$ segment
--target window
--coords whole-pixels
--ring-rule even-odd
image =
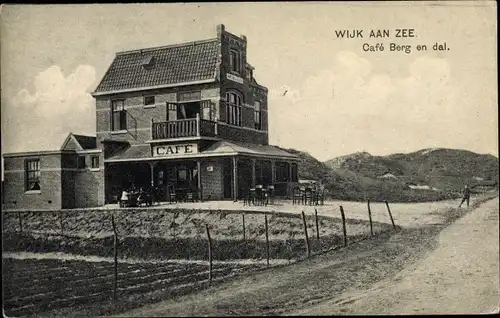
[[[91,168],[95,169],[99,168],[99,156],[92,156],[91,159]]]
[[[188,101],[197,101],[201,100],[201,91],[194,91],[192,92],[179,92],[177,98],[177,99],[179,102]]]
[[[279,182],[285,182],[289,181],[289,164],[285,162],[276,162],[275,166],[276,170],[276,181]]]
[[[167,103],[167,121],[173,121],[177,120],[177,104],[173,103]]]
[[[36,160],[27,160],[25,169],[26,171],[26,191],[39,190],[40,190],[40,163],[39,159],[34,159]]]
[[[215,106],[210,100],[206,100],[201,102],[202,114],[201,118],[205,120],[215,121],[216,114],[215,113]]]
[[[126,116],[126,111],[124,107],[124,100],[113,100],[112,103],[112,131],[126,130],[127,123]]]
[[[230,50],[230,71],[240,73],[241,68],[240,67],[240,59],[239,52],[238,52],[234,50]]]
[[[144,105],[147,106],[151,106],[155,105],[155,96],[144,96]]]
[[[259,101],[255,101],[254,104],[254,125],[255,129],[260,130],[262,129],[261,120],[261,102]]]
[[[77,168],[80,169],[84,169],[86,166],[85,156],[80,156],[78,157]]]
[[[227,123],[237,126],[241,126],[242,122],[241,121],[241,111],[242,99],[240,95],[234,92],[229,92],[226,94],[227,108]]]

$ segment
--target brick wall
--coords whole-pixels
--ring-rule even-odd
[[[203,200],[219,200],[223,199],[224,192],[223,183],[223,168],[221,160],[214,159],[212,160],[204,160],[201,165],[201,180],[203,191]],[[213,166],[213,171],[207,171],[208,166]]]
[[[61,155],[56,153],[54,154],[34,154],[12,157],[4,157],[5,169],[5,174],[4,176],[5,186],[4,209],[26,209],[30,208],[45,209],[58,209],[62,208],[61,184],[62,177],[61,164]],[[25,160],[30,159],[40,159],[40,191],[26,191],[25,176]]]
[[[218,127],[218,133],[220,137],[225,139],[245,142],[252,143],[267,145],[268,143],[268,133],[264,131],[259,131],[247,129],[227,125],[219,124]]]
[[[74,180],[75,202],[75,208],[88,207],[93,207],[102,206],[104,203],[104,170],[102,169],[98,171],[92,171],[88,170],[76,172],[73,174]]]
[[[145,92],[135,92],[96,97],[96,122],[98,141],[100,141],[104,138],[114,140],[122,140],[127,141],[133,144],[143,143],[147,140],[151,140],[151,121],[162,122],[166,120],[167,107],[166,102],[177,102],[178,93],[196,91],[200,91],[202,100],[210,99],[216,108],[216,116],[220,118],[219,105],[220,87],[215,83],[213,84],[207,84],[168,88],[157,90],[152,90]],[[123,99],[126,111],[129,115],[127,119],[127,129],[133,134],[127,133],[119,134],[111,133],[111,110],[112,100]],[[150,96],[155,95],[155,107],[144,106],[144,96]]]

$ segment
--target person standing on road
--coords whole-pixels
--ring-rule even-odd
[[[470,197],[470,196],[472,192],[469,188],[467,184],[466,184],[463,191],[463,195],[462,200],[459,206],[459,208],[460,208],[462,204],[466,201],[467,201],[467,207],[469,207]]]

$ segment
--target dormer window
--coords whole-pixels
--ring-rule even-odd
[[[141,64],[145,69],[149,69],[153,67],[155,60],[154,56],[148,55],[142,59]]]
[[[230,71],[233,72],[240,73],[241,68],[240,63],[240,56],[238,51],[234,50],[230,50]]]

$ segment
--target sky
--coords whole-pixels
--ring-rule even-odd
[[[254,75],[259,83],[268,87],[269,123],[270,143],[309,152],[320,161],[360,151],[366,151],[374,155],[384,155],[438,147],[463,149],[498,156],[498,109],[496,43],[496,2],[422,3],[365,2],[251,3],[38,5],[3,5],[0,12],[1,68],[1,131],[2,153],[11,152],[59,149],[68,133],[95,135],[95,103],[90,93],[96,88],[117,52],[172,44],[216,37],[216,24],[223,24],[230,33],[247,36],[248,62],[255,67]],[[363,30],[363,38],[337,38],[337,30]],[[369,38],[370,30],[388,29],[391,36],[383,38]],[[396,37],[396,29],[413,29],[414,38]],[[390,43],[411,46],[411,52],[390,51]],[[365,51],[362,46],[369,45],[383,44],[384,51]],[[434,51],[432,45],[446,43],[448,50]],[[427,45],[427,51],[417,51],[416,45]]]

